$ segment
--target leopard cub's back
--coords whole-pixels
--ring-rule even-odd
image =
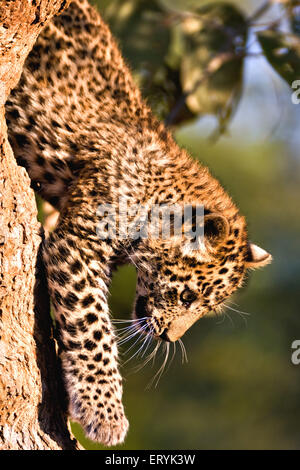
[[[112,127],[114,122],[118,123],[118,128],[149,114],[149,110],[142,102],[140,93],[137,89],[107,26],[86,0],[82,2],[72,2],[69,8],[43,29],[26,61],[21,79],[6,104],[6,114],[10,139],[18,162],[28,170],[34,188],[44,198],[57,208],[61,208],[61,200],[83,167],[97,154],[101,138],[108,130],[104,128],[109,123]]]

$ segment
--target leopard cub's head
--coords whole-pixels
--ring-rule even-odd
[[[141,331],[151,333],[154,337],[173,342],[179,339],[198,319],[211,312],[217,312],[222,304],[236,289],[242,285],[247,269],[263,266],[271,261],[271,255],[264,250],[249,242],[244,218],[236,214],[231,218],[227,218],[220,214],[208,212],[203,219],[204,233],[197,247],[191,248],[191,240],[187,237],[179,239],[172,236],[169,240],[145,238],[139,245],[134,257],[134,261],[138,271],[137,289],[133,315],[137,320],[137,324]]]

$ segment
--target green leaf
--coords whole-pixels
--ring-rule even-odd
[[[246,20],[242,12],[233,5],[222,2],[207,5],[195,11],[196,15],[187,16],[182,25],[186,38],[186,52],[183,58],[181,68],[181,78],[183,89],[187,96],[186,103],[190,110],[195,114],[205,113],[214,114],[218,116],[222,128],[230,118],[239,101],[241,93],[243,77],[244,49],[246,45],[248,28]]]
[[[267,30],[262,32],[257,33],[257,36],[264,53],[267,59],[272,66],[283,79],[287,81],[289,85],[295,80],[299,79],[300,75],[300,43],[299,39],[296,35],[288,34],[273,30]]]

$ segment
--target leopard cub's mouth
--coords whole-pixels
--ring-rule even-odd
[[[147,302],[148,300],[146,296],[139,295],[137,299],[133,315],[133,318],[136,319],[135,326],[142,334],[146,334],[150,333],[153,338],[157,339],[161,339],[167,342],[171,341],[170,340],[167,335],[167,328],[162,328],[158,323],[155,327],[153,323],[157,323],[156,319],[152,317],[152,316],[147,307]]]

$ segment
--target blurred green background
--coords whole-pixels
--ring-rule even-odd
[[[258,42],[250,30],[247,45],[252,53],[244,60],[243,90],[237,111],[226,126],[227,132],[212,144],[210,137],[218,125],[218,117],[206,112],[199,112],[192,122],[187,119],[191,117],[187,109],[174,129],[177,141],[191,152],[192,156],[207,165],[232,196],[248,220],[251,240],[273,253],[274,261],[270,266],[250,274],[246,286],[234,296],[232,307],[247,313],[242,315],[232,310],[226,310],[224,316],[201,319],[183,338],[189,362],[182,365],[179,347],[173,362],[156,387],[145,389],[162,362],[162,355],[157,358],[154,365],[148,364],[140,372],[134,372],[135,366],[142,362],[142,358],[134,359],[121,368],[124,379],[124,402],[131,429],[121,449],[300,449],[300,367],[291,363],[291,343],[300,337],[300,246],[299,242],[300,164],[299,154],[300,136],[300,105],[292,104],[290,87],[273,69],[262,54]],[[137,29],[131,16],[126,16],[120,29],[115,18],[119,13],[120,2],[98,0],[98,5],[120,41],[120,45],[157,114],[166,115],[177,103],[166,104],[166,95],[148,91],[144,80],[149,60],[157,72],[163,60],[154,55],[149,59],[149,50],[153,45],[147,43],[149,30]],[[113,317],[129,319],[135,290],[135,272],[133,267],[125,266],[114,275],[110,301]],[[249,15],[265,2],[253,1],[230,2],[238,5],[245,15]],[[287,28],[277,4],[259,21],[263,26],[281,17]],[[88,450],[104,448],[85,439],[78,425],[72,424],[73,432]],[[157,2],[123,1],[123,7],[137,3],[145,15]],[[126,353],[131,344],[127,343],[122,349],[121,362],[125,362],[137,349],[137,345]],[[208,2],[176,0],[172,6],[189,8],[191,3],[201,5]],[[156,37],[158,44],[163,44],[165,32],[161,27],[161,36]],[[167,84],[170,94],[179,92]],[[143,48],[143,33],[148,47]],[[163,75],[160,84],[167,78]],[[153,65],[158,58],[158,66]]]

